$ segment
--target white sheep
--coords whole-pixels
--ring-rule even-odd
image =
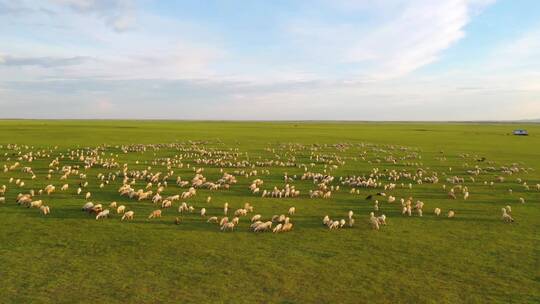
[[[204,217],[206,216],[206,208],[201,208],[200,213],[201,216]]]
[[[225,232],[226,231],[233,231],[235,226],[234,223],[230,222],[228,222],[221,226],[221,231]]]
[[[125,212],[121,219],[121,221],[126,220],[133,220],[134,216],[134,211],[129,211]],[[119,208],[123,206],[123,205],[119,207]]]
[[[48,206],[43,205],[39,207],[41,212],[42,212],[43,215],[46,215],[50,214],[50,210],[49,206]]]
[[[441,212],[441,209],[439,208],[435,208],[434,210],[434,214],[437,216],[439,216]]]
[[[222,226],[227,223],[229,222],[229,221],[228,217],[223,217],[220,222],[219,225]]]
[[[255,222],[261,219],[263,217],[259,214],[254,215],[251,219],[251,222]]]
[[[102,211],[97,214],[96,219],[97,220],[101,219],[102,218],[107,218],[109,215],[110,211],[107,209],[106,209]]]
[[[501,208],[502,214],[502,219],[504,222],[508,222],[509,223],[514,222],[514,220],[510,214],[508,214],[506,208]]]
[[[451,209],[448,213],[448,218],[453,218],[455,216],[455,212],[452,210]]]
[[[290,207],[288,213],[290,215],[294,215],[296,210],[296,208],[294,207]]]
[[[283,224],[279,223],[281,224],[275,225],[277,226],[273,229],[273,233],[280,232],[282,230]]]
[[[148,219],[156,218],[160,218],[162,214],[162,211],[158,209],[159,210],[156,210],[152,211],[150,215],[149,214]]]
[[[383,213],[381,216],[377,217],[377,219],[379,223],[379,224],[384,225],[386,225],[386,217]]]
[[[212,217],[210,217],[207,221],[207,223],[218,223],[218,217],[214,216]]]
[[[370,222],[372,229],[377,230],[379,230],[379,221],[377,217],[375,217],[373,212],[371,212],[370,215]]]
[[[82,208],[82,211],[90,211],[94,206],[93,202],[88,202],[84,204]]]
[[[122,205],[118,206],[116,210],[117,214],[120,214],[125,212],[126,206]]]

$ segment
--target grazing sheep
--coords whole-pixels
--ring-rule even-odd
[[[91,197],[91,193],[89,192],[87,192],[85,196],[86,201],[87,200]]]
[[[129,211],[125,212],[121,219],[121,221],[126,220],[133,220],[134,216],[134,211]],[[119,208],[123,206],[123,205],[119,207]]]
[[[42,212],[43,215],[46,215],[50,214],[50,210],[49,206],[48,206],[43,205],[39,207],[41,212]]]
[[[331,223],[331,221],[328,215],[326,215],[323,219],[323,225],[327,226],[330,221]]]
[[[291,223],[284,223],[282,227],[280,232],[288,232],[292,230],[293,226],[293,224]]]
[[[290,207],[288,213],[290,215],[294,215],[296,210],[296,208],[294,207]]]
[[[439,216],[441,212],[441,209],[439,208],[435,208],[434,210],[434,214],[437,216]]]
[[[225,223],[225,224],[221,226],[221,231],[225,232],[226,231],[233,231],[235,226],[234,223],[230,222],[229,223]]]
[[[455,212],[452,210],[451,209],[448,213],[448,218],[453,218],[455,216]]]
[[[40,208],[43,204],[42,200],[38,200],[36,201],[32,201],[28,206],[28,208]]]
[[[251,222],[255,222],[261,219],[262,216],[259,214],[254,215],[251,219]]]
[[[254,228],[254,231],[257,232],[268,231],[272,229],[272,222],[270,221],[266,221],[268,222],[261,223]]]
[[[172,201],[168,200],[163,200],[161,206],[161,208],[168,208],[172,207]]]
[[[148,217],[148,219],[156,218],[160,218],[162,214],[162,211],[158,209],[159,210],[156,210],[152,211],[152,212]]]
[[[228,217],[223,217],[220,221],[219,225],[222,226],[227,223],[229,222],[229,221]]]
[[[117,208],[117,203],[114,201],[110,203],[109,207],[112,208]]]
[[[120,214],[125,212],[126,206],[122,205],[120,205],[116,210],[117,214]]]
[[[384,225],[386,225],[386,217],[383,213],[381,216],[377,217],[377,219],[379,223],[379,224]]]
[[[88,202],[84,204],[82,208],[82,211],[90,211],[94,206],[93,202]]]
[[[108,218],[109,217],[109,213],[110,213],[108,209],[106,209],[102,211],[97,214],[96,219],[97,220],[104,218]]]
[[[377,217],[375,217],[373,212],[371,212],[370,215],[370,222],[372,229],[377,230],[379,230],[379,221]]]
[[[522,197],[519,198],[520,203],[524,204],[525,203],[525,199]]]
[[[348,213],[348,217],[349,219],[353,218],[354,213],[351,209]]]
[[[279,232],[281,231],[283,226],[282,224],[278,224],[273,230],[273,233]]]
[[[239,221],[239,217],[234,217],[231,222],[235,225],[238,225]]]
[[[210,217],[207,221],[207,223],[218,223],[218,217],[214,216],[212,217]]]
[[[206,216],[206,208],[201,208],[200,213],[201,216],[204,217]]]
[[[339,222],[339,227],[342,228],[344,227],[346,223],[345,219],[341,219]]]
[[[338,221],[332,221],[330,225],[329,224],[329,229],[332,230],[338,229],[340,224],[340,222]]]
[[[507,209],[505,208],[501,208],[502,214],[502,220],[505,222],[509,223],[514,222],[514,220],[511,215],[507,213]]]
[[[509,214],[510,213],[512,212],[512,209],[510,205],[508,205],[505,207]]]

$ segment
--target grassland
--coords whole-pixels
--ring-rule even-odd
[[[150,164],[155,158],[174,157],[174,149],[148,150],[143,153],[120,153],[118,145],[203,142],[205,147],[216,149],[238,148],[242,159],[275,159],[275,153],[286,159],[292,154],[282,144],[317,145],[319,154],[340,154],[347,162],[331,172],[332,176],[367,175],[373,168],[415,171],[420,167],[441,177],[440,183],[416,185],[411,189],[399,187],[389,193],[399,198],[411,196],[426,202],[424,216],[402,217],[399,204],[381,203],[380,212],[387,215],[389,224],[378,231],[371,230],[367,221],[374,204],[364,197],[381,189],[360,188],[360,194],[353,196],[345,185],[329,199],[310,199],[306,192],[315,187],[311,181],[293,181],[302,197],[282,199],[262,198],[250,193],[248,186],[254,178],[237,175],[238,181],[230,190],[200,190],[189,202],[197,208],[206,207],[209,215],[221,214],[223,203],[228,201],[233,210],[250,201],[256,212],[268,216],[285,213],[291,205],[297,208],[294,231],[280,234],[250,232],[245,218],[236,232],[224,233],[195,214],[182,216],[182,223],[175,226],[176,208],[165,210],[162,219],[148,221],[145,216],[155,208],[148,202],[137,202],[118,195],[121,178],[100,190],[96,174],[111,171],[97,166],[86,170],[93,201],[107,203],[114,200],[127,205],[137,213],[134,222],[121,222],[117,216],[99,222],[80,210],[86,199],[74,194],[79,178],[69,177],[70,190],[42,197],[53,210],[48,217],[14,203],[17,193],[41,188],[50,183],[60,187],[59,174],[54,174],[51,180],[45,180],[51,159],[38,159],[31,163],[21,161],[21,166],[32,166],[37,178],[33,180],[19,169],[0,173],[0,183],[8,186],[5,204],[0,204],[0,303],[166,303],[506,303],[540,303],[540,193],[534,186],[540,182],[540,125],[471,124],[233,122],[73,121],[0,121],[0,165],[12,165],[18,156],[6,144],[28,145],[21,152],[51,148],[54,157],[71,149],[108,145],[106,153],[118,154],[119,164],[128,163],[130,168],[141,170],[151,165],[153,171],[166,171],[161,164]],[[408,147],[422,156],[414,166],[375,161],[381,158],[372,148],[387,149],[389,145]],[[483,181],[493,181],[501,172],[482,173],[473,183],[466,171],[477,166],[486,167],[488,162],[497,168],[515,163],[528,171],[505,176],[505,181],[489,188]],[[464,176],[472,198],[451,200],[441,186],[446,182],[442,174]],[[283,173],[302,175],[305,169],[297,167],[267,167],[271,174],[262,176],[265,188],[284,187]],[[334,218],[344,218],[349,209],[356,213],[356,226],[331,232],[320,223],[326,213]],[[500,208],[510,204],[516,223],[506,224],[500,220]],[[202,166],[207,179],[215,180],[221,176],[218,166]],[[456,211],[456,218],[436,217],[431,211],[436,207]],[[189,181],[194,174],[191,168],[175,168],[175,174]],[[508,135],[514,128],[527,128],[532,136],[520,137]],[[24,179],[25,185],[22,189],[8,182],[10,177]],[[340,143],[352,145],[366,144],[341,151],[330,145]],[[172,183],[165,192],[172,195],[185,191]],[[296,159],[297,163],[311,163],[304,150]],[[324,165],[318,162],[310,171],[322,172]],[[359,158],[361,150],[370,150],[364,161]],[[531,186],[527,192],[518,177]],[[208,194],[213,197],[211,204],[204,202]],[[60,166],[77,162],[61,160]],[[519,204],[518,197],[523,197],[527,203]],[[230,174],[238,168],[224,168]],[[139,188],[147,184],[141,181],[135,185]],[[394,151],[397,157],[405,152]]]

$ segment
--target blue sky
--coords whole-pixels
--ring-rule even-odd
[[[0,1],[0,118],[123,118],[170,119],[255,119],[410,120],[502,120],[540,118],[540,1],[448,0],[315,0],[233,1],[71,0]]]

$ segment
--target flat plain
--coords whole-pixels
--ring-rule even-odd
[[[0,302],[7,303],[166,303],[480,303],[540,303],[540,189],[540,124],[292,122],[264,122],[5,120],[0,122],[0,165],[7,169],[0,173],[0,186],[6,184],[5,203],[0,203]],[[197,169],[208,182],[222,185],[216,191],[200,186],[192,198],[172,202],[172,208],[164,208],[162,218],[148,219],[149,213],[161,207],[148,200],[139,200],[119,194],[126,173],[133,189],[156,192],[166,180],[161,196],[172,196],[188,191]],[[297,213],[290,215],[293,231],[280,233],[250,231],[250,218],[256,213],[268,220],[274,215],[286,214],[293,205]],[[135,212],[133,221],[123,221],[113,208],[109,218],[99,220],[80,209],[88,200],[107,207],[113,200]],[[223,205],[229,203],[229,217],[248,202],[254,209],[230,232],[222,232],[217,224],[206,223],[210,216],[224,216]],[[51,210],[49,216],[16,203],[18,194],[33,191]],[[331,230],[322,223],[325,214],[335,220],[346,219],[350,210],[354,212],[354,226]],[[402,215],[401,199],[424,202],[423,214]],[[284,190],[287,183],[300,193],[297,197],[262,197],[262,191]],[[386,224],[375,230],[370,224],[370,212],[386,215]],[[323,186],[333,190],[329,198],[309,196]],[[501,220],[501,209],[510,206],[513,224]],[[219,182],[225,172],[234,176],[237,182],[228,184]],[[263,180],[256,195],[248,188],[256,178]],[[182,201],[195,208],[194,212],[178,213]],[[528,129],[530,136],[512,136],[511,131],[520,128]],[[49,195],[37,192],[50,184],[57,189]],[[350,181],[370,180],[374,185],[351,185]],[[149,186],[149,176],[160,173],[156,181]],[[464,186],[470,194],[466,201],[463,197]],[[177,177],[190,185],[178,186]],[[449,197],[449,190],[455,190],[456,200]],[[88,181],[79,195],[76,188]],[[206,218],[200,215],[201,207],[207,210]],[[434,214],[435,207],[442,210],[440,217]],[[449,210],[456,212],[453,218],[446,217]],[[388,196],[396,197],[396,202],[388,202]],[[63,180],[66,170],[72,172]],[[68,183],[68,190],[59,190]]]

